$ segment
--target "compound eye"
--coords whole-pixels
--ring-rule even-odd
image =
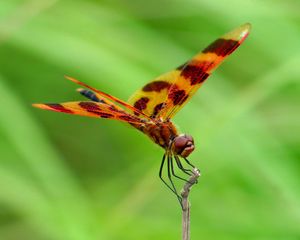
[[[194,143],[194,141],[193,137],[189,135],[185,135],[185,137],[187,140],[188,141]]]
[[[186,145],[188,141],[184,136],[182,136],[175,138],[174,143],[175,150],[176,149],[183,149]]]
[[[188,135],[181,135],[177,137],[176,137],[173,142],[173,151],[177,154],[178,154],[183,157],[187,157],[194,149],[194,142],[192,137]]]

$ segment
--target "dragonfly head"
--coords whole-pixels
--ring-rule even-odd
[[[181,134],[173,139],[172,144],[172,151],[176,154],[180,155],[182,157],[188,157],[195,147],[194,145],[194,141],[191,135]]]

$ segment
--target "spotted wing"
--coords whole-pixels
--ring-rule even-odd
[[[249,33],[250,28],[250,24],[245,24],[222,36],[189,61],[176,69],[165,74],[157,78],[143,87],[143,88],[134,93],[128,101],[133,106],[152,118],[160,118],[164,120],[168,119],[174,116],[193,95],[214,70],[221,64],[224,59],[228,56],[242,43]]]
[[[125,122],[137,124],[144,124],[145,122],[144,120],[132,114],[129,114],[123,110],[121,110],[118,106],[110,104],[110,105],[103,103],[99,102],[87,101],[80,101],[76,102],[54,103],[37,104],[33,104],[33,106],[42,109],[65,113],[78,115],[91,117],[106,118],[113,119]]]
[[[118,110],[123,109],[127,112],[131,112],[135,114],[134,115],[138,116],[142,119],[149,122],[153,122],[153,120],[147,115],[142,112],[138,109],[131,105],[126,102],[122,101],[122,100],[103,92],[84,83],[74,78],[67,76],[65,76],[65,78],[71,81],[87,88],[91,90],[100,101],[100,102],[105,103],[107,103],[109,105],[114,105],[114,109],[115,108]],[[78,89],[79,92],[83,90],[84,89]],[[120,107],[121,105],[121,109]]]
[[[163,106],[164,102],[165,102],[170,88],[173,83],[178,77],[180,72],[178,70],[174,70],[160,76],[144,86],[143,88],[137,91],[129,98],[128,102],[132,105],[137,109],[152,118],[155,118]]]
[[[115,109],[120,110],[124,110],[121,107],[115,104],[111,101],[96,93],[90,90],[79,88],[75,90],[80,93],[83,96],[94,102],[98,102],[112,106]]]
[[[173,83],[168,92],[166,102],[157,116],[165,120],[173,117],[190,99],[209,76],[232,52],[238,48],[248,35],[251,27],[252,26],[248,23],[235,29],[216,40],[185,64],[177,69],[179,75]]]

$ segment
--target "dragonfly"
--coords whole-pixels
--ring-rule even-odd
[[[240,46],[247,37],[251,28],[250,24],[246,23],[225,34],[214,41],[203,50],[188,61],[171,71],[161,75],[145,85],[131,96],[127,102],[106,93],[90,86],[71,77],[64,76],[69,80],[84,87],[76,90],[90,101],[76,101],[60,103],[49,103],[33,104],[34,107],[53,111],[90,117],[113,119],[129,124],[146,135],[155,143],[164,149],[164,152],[159,170],[159,176],[162,181],[177,197],[181,205],[182,199],[173,181],[174,177],[185,181],[189,181],[175,173],[174,165],[184,174],[191,175],[193,171],[189,168],[196,168],[187,158],[195,149],[195,144],[192,136],[187,134],[180,133],[177,128],[171,120],[180,109],[186,104],[212,73],[222,62]]]

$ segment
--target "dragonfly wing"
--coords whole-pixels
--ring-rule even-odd
[[[34,104],[32,106],[42,109],[65,113],[78,115],[91,117],[106,118],[113,119],[125,122],[137,124],[143,124],[146,122],[138,117],[128,113],[115,107],[115,105],[108,105],[103,103],[88,101],[79,101],[77,102],[54,103]]]
[[[140,111],[152,118],[155,118],[163,106],[167,98],[168,94],[170,88],[174,82],[178,77],[181,72],[175,69],[158,77],[144,86],[138,90],[129,98],[128,103],[130,104]]]
[[[181,66],[177,69],[178,75],[169,89],[165,103],[157,116],[165,120],[173,117],[190,99],[209,76],[233,51],[237,49],[246,38],[250,32],[251,25],[247,23],[235,29],[216,40],[201,52],[185,64]]]
[[[79,88],[75,90],[85,97],[95,102],[98,102],[106,104],[111,106],[116,109],[120,110],[124,110],[121,107],[115,104],[111,101],[96,93],[90,90]]]
[[[68,76],[65,76],[65,78],[73,82],[85,87],[89,89],[101,100],[110,104],[114,104],[116,108],[120,107],[116,104],[118,104],[123,107],[121,108],[129,112],[133,112],[136,116],[139,116],[144,119],[153,122],[153,120],[147,115],[137,109],[133,106],[122,100],[103,92],[88,85],[78,80]]]

